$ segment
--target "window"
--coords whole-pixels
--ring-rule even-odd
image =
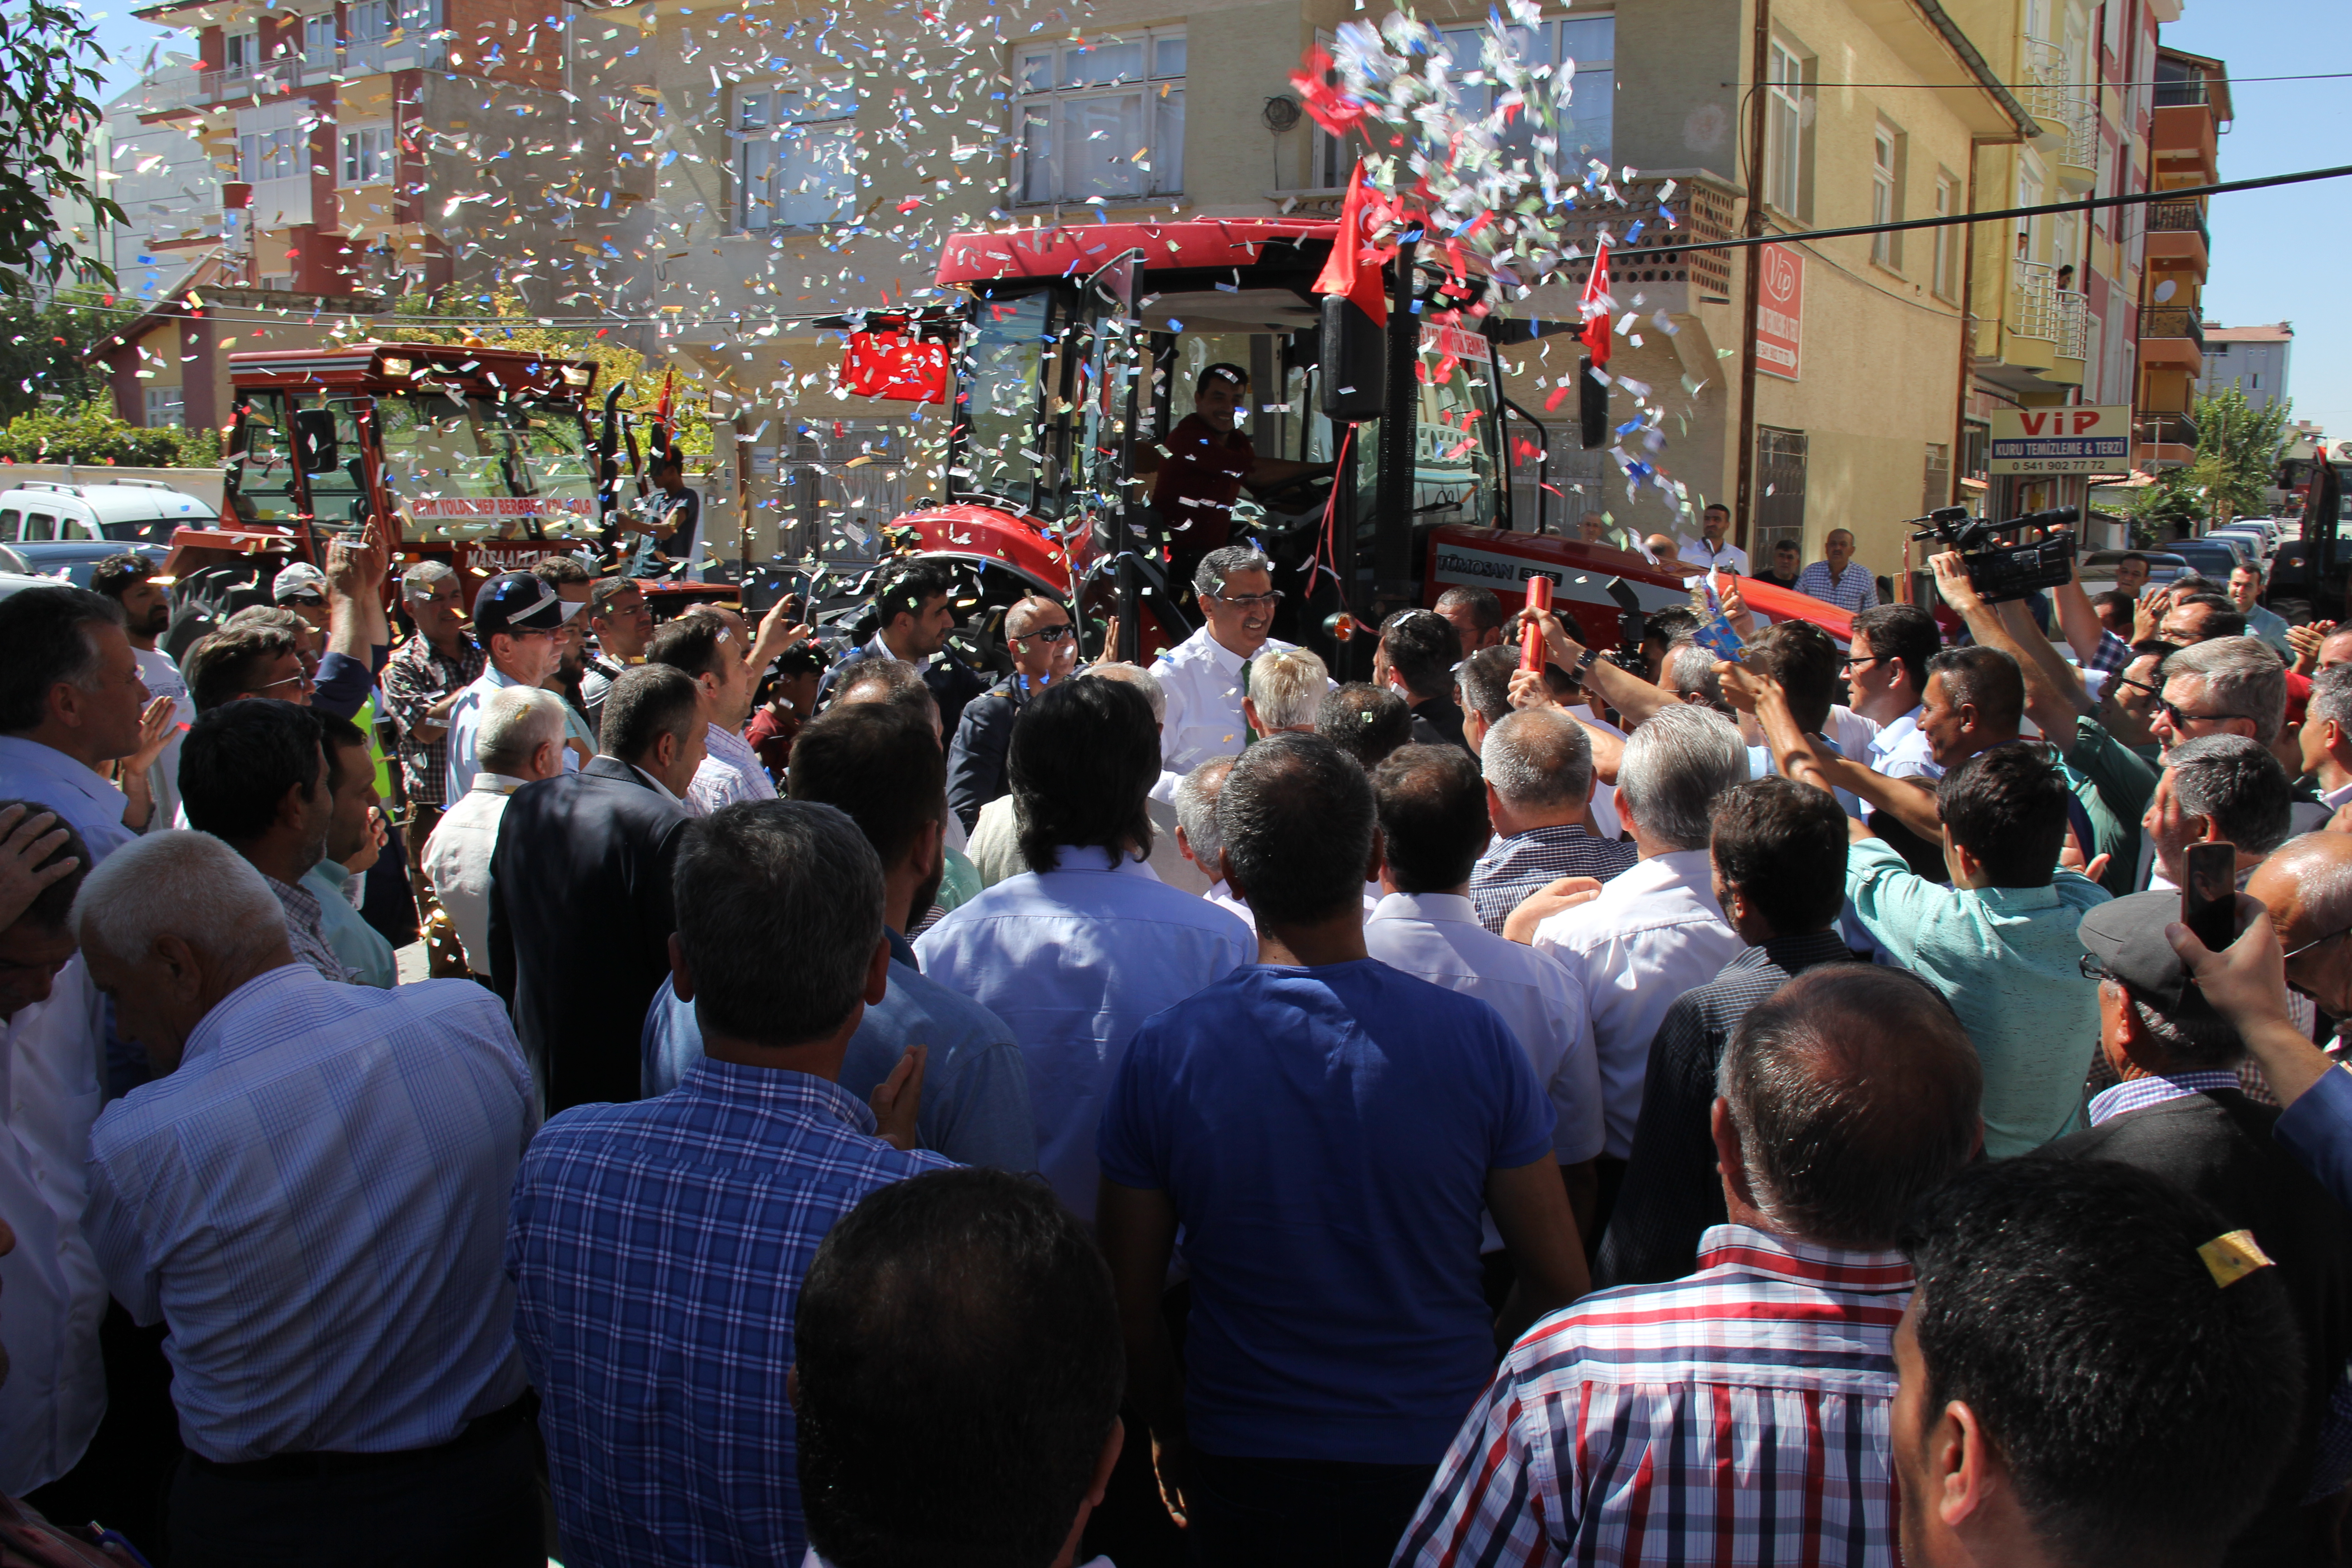
[[[1875,225],[1889,225],[1898,219],[1896,195],[1896,134],[1883,124],[1876,129],[1874,148],[1871,222]],[[1884,268],[1900,268],[1893,235],[1883,231],[1872,235],[1872,260]]]
[[[265,131],[248,132],[239,135],[238,178],[247,183],[293,177],[308,173],[300,164],[305,137],[298,128],[289,125]]]
[[[1956,299],[1955,268],[1958,251],[1955,228],[1948,226],[1935,229],[1932,289],[1938,297],[1949,300]],[[1936,186],[1936,215],[1940,217],[1954,216],[1958,184],[1948,173],[1938,172]]]
[[[184,427],[184,388],[174,387],[148,387],[144,392],[145,416],[144,425],[147,428]]]
[[[259,63],[258,39],[256,32],[228,34],[224,40],[224,74],[234,77],[247,74]]]
[[[1614,85],[1613,63],[1614,16],[1607,13],[1543,21],[1531,29],[1514,26],[1508,31],[1520,63],[1575,68],[1567,118],[1553,162],[1564,177],[1575,177],[1590,161],[1612,163]],[[1455,79],[1480,67],[1486,33],[1485,28],[1446,28],[1441,32],[1441,47],[1452,63]],[[1520,117],[1502,137],[1503,144],[1524,154],[1532,153],[1536,127],[1531,120]],[[1482,85],[1456,87],[1465,111],[1480,115],[1489,112],[1495,88]]]
[[[345,130],[341,134],[341,184],[351,186],[381,183],[394,177],[394,149],[390,126],[370,126]]]
[[[390,0],[362,0],[361,4],[351,5],[345,9],[349,41],[354,44],[375,42],[385,38],[394,30],[393,9]]]
[[[1925,455],[1922,511],[1928,512],[1948,504],[1951,493],[1950,448],[1948,444],[1930,443],[1925,445]]]
[[[331,13],[306,18],[303,25],[303,51],[306,61],[312,63],[331,64],[338,44],[335,19]]]
[[[1803,149],[1810,116],[1804,80],[1804,60],[1776,38],[1770,46],[1767,91],[1766,202],[1791,216],[1803,216]]]
[[[814,227],[843,217],[852,208],[855,188],[855,95],[845,81],[838,86],[793,87],[738,92],[735,137],[737,142],[738,221],[742,230]]]
[[[1073,43],[1016,50],[1014,65],[1020,133],[1015,151],[1017,199],[1024,203],[1142,197],[1177,193],[1182,186],[1187,39],[1181,29],[1140,31],[1106,37],[1091,46]]]
[[[1345,187],[1356,164],[1367,149],[1361,131],[1352,132],[1343,138],[1336,137],[1311,121],[1310,163],[1306,184],[1309,189],[1336,190]],[[1336,35],[1328,30],[1318,30],[1317,44],[1328,56],[1336,47]],[[1327,84],[1337,86],[1338,73],[1335,68],[1326,72]]]

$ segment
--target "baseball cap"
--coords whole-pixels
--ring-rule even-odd
[[[2078,940],[2107,973],[2140,1000],[2165,1013],[2201,1012],[2207,1006],[2165,934],[2167,926],[2181,920],[2181,896],[2178,891],[2156,890],[2129,895],[2095,907],[2085,912],[2078,926]]]
[[[306,563],[294,563],[283,568],[273,580],[272,595],[275,602],[281,604],[295,600],[324,603],[326,578],[319,567]]]
[[[472,611],[477,638],[485,639],[499,632],[557,630],[581,606],[562,600],[553,587],[530,573],[509,572],[488,578],[478,592]]]

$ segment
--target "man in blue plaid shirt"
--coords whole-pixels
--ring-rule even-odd
[[[869,1192],[951,1162],[912,1150],[924,1047],[915,1046],[866,1107],[835,1082],[866,1006],[885,997],[891,951],[883,934],[884,881],[877,854],[850,818],[832,806],[775,800],[730,805],[693,825],[678,857],[672,978],[678,997],[694,1003],[705,1053],[669,1094],[635,1103],[580,1105],[552,1120],[529,1149],[515,1191],[506,1251],[524,1362],[543,1402],[541,1418],[564,1562],[576,1567],[800,1563],[806,1547],[787,1382],[800,1288],[825,1233]]]

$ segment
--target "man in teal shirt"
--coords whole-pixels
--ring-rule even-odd
[[[323,859],[301,879],[320,902],[320,932],[336,955],[362,983],[388,990],[397,984],[397,962],[392,944],[364,921],[346,892],[347,876],[363,871],[381,849],[374,813],[380,803],[375,763],[366,732],[349,721],[321,714],[324,752],[331,799],[331,817]]]
[[[1976,1047],[1984,1070],[1985,1152],[1998,1159],[2025,1152],[2077,1126],[2084,1084],[2099,1036],[2097,988],[2079,973],[2081,912],[2111,898],[2100,885],[2056,865],[2068,830],[2070,790],[2042,747],[2013,741],[1974,755],[1938,782],[1936,797],[1949,886],[1916,875],[1896,850],[1852,818],[1846,889],[1853,914],[1893,962],[1919,974],[1946,995]],[[1798,732],[1776,682],[1729,666],[1726,694],[1758,713],[1784,775],[1828,789],[1832,780],[1818,745]]]

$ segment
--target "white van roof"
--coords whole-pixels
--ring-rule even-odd
[[[205,502],[155,479],[126,479],[87,483],[33,480],[0,494],[0,508],[33,509],[63,498],[79,499],[98,522],[173,520],[205,521],[217,519],[217,513]]]

